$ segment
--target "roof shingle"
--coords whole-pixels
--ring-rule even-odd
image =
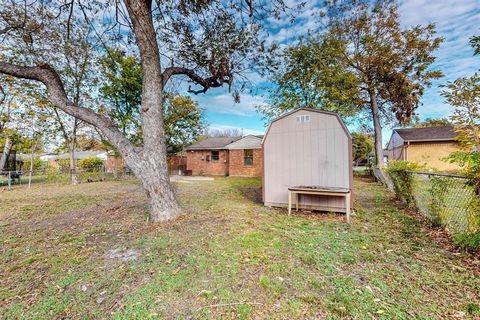
[[[400,137],[406,141],[425,141],[448,140],[455,140],[457,135],[455,131],[453,126],[443,126],[439,127],[414,128],[393,129],[400,135]]]
[[[209,137],[205,139],[195,143],[187,147],[186,150],[195,150],[216,149],[225,149],[225,146],[242,138],[243,137]]]

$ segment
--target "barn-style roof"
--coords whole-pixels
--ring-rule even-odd
[[[454,130],[454,126],[441,126],[439,127],[413,128],[394,129],[403,140],[415,142],[416,141],[444,141],[455,140],[457,135]]]
[[[226,149],[226,146],[242,138],[243,137],[208,137],[187,147],[186,150],[203,150],[222,149]]]
[[[284,118],[301,111],[306,111],[313,112],[330,115],[334,116],[338,121],[342,127],[343,130],[349,138],[350,139],[352,138],[350,132],[341,118],[338,113],[334,112],[316,109],[303,107],[301,108],[295,109],[282,115],[275,119],[270,122],[265,134],[262,139],[262,144],[264,143],[265,139],[266,138],[273,123]]]

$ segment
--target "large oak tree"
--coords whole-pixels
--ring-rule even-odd
[[[260,1],[254,6],[251,0],[156,0],[93,1],[67,0],[29,2],[23,1],[9,1],[0,10],[0,30],[2,37],[0,60],[0,73],[43,83],[48,93],[48,100],[53,106],[82,121],[94,126],[112,143],[141,182],[151,202],[151,220],[162,221],[174,218],[181,212],[169,179],[166,158],[166,146],[163,107],[165,99],[165,89],[175,75],[185,78],[191,83],[187,91],[197,94],[226,85],[235,90],[235,78],[250,67],[253,61],[267,51],[260,38],[261,28],[259,22],[266,12],[275,16],[286,7],[280,0]],[[142,146],[136,146],[128,139],[107,115],[88,106],[76,104],[63,74],[56,69],[61,60],[55,60],[58,48],[70,43],[71,35],[78,34],[79,28],[84,30],[85,38],[91,45],[92,51],[98,52],[107,47],[122,46],[131,50],[140,57],[142,72],[142,88],[140,118],[142,133]]]

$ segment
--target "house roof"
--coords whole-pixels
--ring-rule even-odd
[[[195,143],[187,147],[186,150],[203,150],[222,149],[226,149],[225,147],[229,144],[238,140],[242,138],[243,137],[209,137],[205,139]]]
[[[457,135],[454,130],[454,126],[442,126],[438,127],[414,128],[394,129],[403,140],[408,141],[444,141],[455,140]]]
[[[74,156],[76,160],[92,157],[96,157],[105,160],[107,156],[107,151],[75,151]],[[40,158],[43,161],[52,160],[69,159],[70,155],[69,153],[63,153],[57,155],[51,154],[41,155]]]
[[[261,144],[263,136],[261,135],[248,135],[232,143],[228,144],[225,148],[228,149],[257,149],[261,148]]]

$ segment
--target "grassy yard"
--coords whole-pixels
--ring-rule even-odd
[[[295,214],[288,218],[285,210],[262,207],[259,179],[224,178],[213,181],[178,185],[178,194],[186,214],[175,222],[158,225],[147,224],[147,205],[143,194],[135,181],[87,183],[75,187],[66,185],[36,185],[30,190],[23,188],[0,192],[0,319],[83,319],[102,318],[125,319],[359,319],[474,319],[480,317],[480,265],[471,256],[468,265],[463,253],[450,252],[434,242],[423,230],[419,222],[396,207],[384,189],[365,178],[356,178],[356,214],[351,225],[344,224],[342,216],[322,214]]]

